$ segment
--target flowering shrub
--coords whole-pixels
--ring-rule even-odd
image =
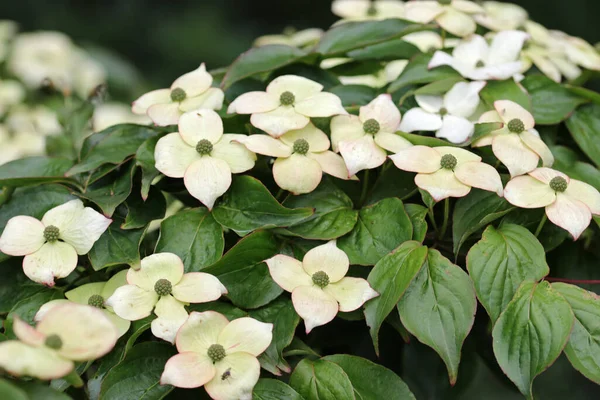
[[[55,32],[19,34],[10,22],[0,24],[0,155],[0,320],[0,398],[160,399],[164,398],[263,399],[384,399],[553,397],[551,382],[559,367],[563,382],[576,382],[584,397],[600,385],[600,302],[594,291],[600,282],[600,95],[584,86],[600,72],[600,54],[587,42],[529,21],[527,12],[513,3],[457,1],[334,0],[331,10],[342,19],[328,30],[313,29],[264,37],[226,68],[211,70],[205,64],[176,78],[169,88],[150,91],[134,101],[130,111],[100,102],[105,73],[65,36]],[[54,108],[36,99],[52,97]]]

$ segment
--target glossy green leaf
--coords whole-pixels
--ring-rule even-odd
[[[388,93],[393,93],[401,89],[406,86],[414,84],[425,84],[443,80],[449,78],[461,78],[460,74],[450,67],[448,66],[441,66],[429,70],[428,65],[432,57],[432,54],[419,54],[412,58],[409,63],[397,79],[391,83],[388,89]]]
[[[508,224],[515,224],[523,227],[534,233],[537,229],[541,221],[545,214],[545,210],[543,208],[533,209],[522,209],[518,208],[502,218],[501,225]],[[566,240],[569,236],[568,232],[554,224],[550,223],[545,223],[537,238],[544,248],[545,252],[549,252],[557,247]]]
[[[143,200],[147,198],[152,181],[161,174],[155,167],[155,162],[154,153],[156,144],[160,138],[159,136],[154,136],[144,141],[137,150],[135,157],[136,161],[136,165],[140,167],[142,171],[141,194]]]
[[[133,184],[133,175],[135,171],[135,166],[132,162],[121,167],[119,171],[114,172],[91,186],[80,196],[97,204],[102,210],[105,216],[111,217],[118,206],[124,202],[129,196],[132,190]]]
[[[11,309],[4,324],[6,335],[13,340],[15,337],[14,332],[12,332],[12,324],[15,316],[17,316],[24,321],[31,325],[34,325],[34,318],[40,307],[44,304],[52,300],[65,298],[64,297],[63,291],[58,289],[51,289],[45,288],[44,290],[40,291],[33,295],[26,297],[22,297]]]
[[[19,186],[36,185],[42,183],[59,183],[76,184],[75,180],[65,177],[65,173],[73,164],[71,160],[60,158],[51,158],[42,156],[30,157],[16,160],[0,165],[0,187],[5,186]]]
[[[409,59],[421,52],[414,44],[405,41],[401,39],[390,40],[348,52],[348,57],[354,60],[368,60],[391,61],[402,59]]]
[[[44,286],[31,281],[23,272],[22,267],[22,258],[12,258],[0,263],[0,314],[6,314],[18,303],[22,300],[33,297],[36,294],[50,290]]]
[[[355,107],[365,105],[371,102],[377,95],[377,91],[373,88],[363,85],[339,85],[333,87],[328,91],[338,96],[341,100],[344,107]]]
[[[0,379],[0,398],[14,400],[29,400],[27,393],[16,385],[14,381],[9,381],[5,379]]]
[[[279,380],[263,378],[259,380],[253,389],[253,399],[258,400],[304,400],[304,398],[298,394],[295,390],[285,383]]]
[[[549,273],[549,268],[545,260],[545,252],[543,247],[534,235],[524,227],[512,224],[503,224],[499,229],[489,226],[485,230],[481,240],[469,250],[467,257],[467,268],[474,283],[478,298],[489,314],[492,322],[496,321],[500,314],[512,299],[519,286],[525,281],[539,281]]]
[[[432,82],[417,89],[412,92],[416,95],[439,95],[444,94],[450,90],[456,83],[460,82],[464,82],[464,78],[461,76],[453,76],[451,77]]]
[[[532,75],[525,78],[521,83],[530,94],[532,102],[532,112],[537,124],[548,125],[558,124],[568,118],[573,111],[580,105],[588,101],[587,99],[573,93],[566,88],[543,75]]]
[[[573,86],[569,85],[564,85],[570,92],[574,94],[585,98],[593,102],[593,103],[600,104],[600,94],[592,90],[582,87]]]
[[[366,203],[368,205],[374,204],[386,198],[393,197],[397,197],[404,200],[416,193],[417,187],[414,181],[415,174],[413,173],[402,171],[395,167],[391,162],[385,165],[383,169],[380,173],[373,187]]]
[[[137,190],[138,186],[134,184],[134,190],[124,203],[127,210],[127,215],[125,221],[121,227],[123,229],[134,229],[143,227],[155,220],[159,220],[164,218],[166,209],[166,200],[164,194],[159,190],[154,187],[150,188],[148,195],[145,200],[141,196],[141,192]]]
[[[600,167],[600,104],[591,104],[583,106],[576,110],[566,122],[568,128],[573,138],[583,153],[587,155],[592,162],[598,167]]]
[[[334,363],[322,359],[314,361],[304,358],[296,367],[290,378],[289,385],[307,400],[352,400],[356,399],[353,387],[348,376],[341,367]]]
[[[579,161],[579,157],[575,151],[569,148],[562,146],[552,146],[551,150],[555,158],[555,161],[552,168],[567,174],[570,178],[583,181],[593,186],[598,190],[600,190],[600,170],[588,163]]]
[[[428,229],[428,225],[426,221],[426,217],[428,212],[427,208],[417,204],[404,204],[404,207],[411,221],[413,228],[413,234],[412,239],[422,243],[425,239]]]
[[[475,125],[474,132],[472,136],[469,141],[469,143],[475,143],[479,139],[487,135],[496,130],[503,128],[503,123],[499,122],[490,122],[488,123],[476,123]]]
[[[145,234],[146,228],[122,230],[119,226],[121,221],[114,221],[93,246],[88,255],[90,261],[93,269],[97,271],[111,266],[127,264],[133,267],[138,267],[140,262],[140,255],[139,248],[142,240]]]
[[[52,388],[45,384],[28,381],[23,381],[0,379],[0,398],[4,400],[71,400],[72,398],[68,395]]]
[[[492,109],[496,100],[510,100],[519,104],[527,110],[531,112],[532,110],[532,100],[528,93],[518,84],[512,79],[501,81],[488,81],[485,87],[481,90],[480,95],[481,99]]]
[[[455,147],[456,145],[448,141],[432,136],[427,136],[399,131],[398,130],[397,134],[408,140],[408,141],[414,145],[420,145],[424,146],[433,147],[446,146]]]

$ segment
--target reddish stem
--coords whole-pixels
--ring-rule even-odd
[[[552,282],[561,282],[575,284],[600,284],[600,280],[588,280],[572,279],[560,278],[546,277],[545,280]]]

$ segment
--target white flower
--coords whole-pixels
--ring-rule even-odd
[[[25,133],[32,134],[36,134],[40,136],[59,135],[63,130],[58,119],[57,114],[50,109],[42,105],[31,106],[23,104],[12,109],[8,115],[5,122],[8,128],[17,135]]]
[[[392,18],[402,18],[404,15],[404,2],[399,0],[334,0],[332,3],[332,12],[346,21],[377,20]]]
[[[76,362],[93,360],[101,357],[109,352],[114,346],[118,338],[117,329],[103,312],[93,307],[71,303],[55,307],[46,313],[35,329],[17,317],[14,318],[13,331],[19,340],[8,340],[0,343],[0,368],[15,376],[30,376],[45,380],[57,379],[69,374],[74,368]]]
[[[449,197],[462,197],[467,195],[473,187],[497,193],[499,197],[503,195],[503,187],[499,173],[491,166],[482,162],[480,157],[466,150],[460,148],[443,146],[439,147],[414,146],[389,157],[398,168],[405,171],[416,172],[415,182],[418,187],[428,192],[436,202]]]
[[[379,295],[364,278],[345,277],[349,267],[349,260],[347,256],[342,250],[338,249],[335,240],[309,250],[305,255],[302,262],[286,255],[280,254],[266,260],[271,275],[275,282],[285,290],[292,293],[292,301],[296,311],[304,320],[307,334],[314,328],[328,323],[337,315],[338,311],[347,312],[353,311],[359,308],[367,301]]]
[[[25,256],[23,260],[23,268],[25,273],[31,280],[49,286],[54,286],[54,278],[65,278],[77,267],[78,255],[87,254],[95,243],[108,227],[112,221],[91,208],[84,206],[81,200],[76,199],[51,209],[45,213],[41,221],[29,216],[16,216],[9,220],[0,238],[0,251],[11,256]]]
[[[416,95],[415,98],[420,107],[410,109],[403,117],[399,129],[404,132],[423,131],[436,131],[436,137],[444,138],[453,143],[462,143],[469,139],[474,131],[474,123],[468,119],[474,114],[480,102],[479,93],[487,83],[482,81],[474,82],[457,82],[444,96],[428,95]]]
[[[170,253],[157,253],[141,259],[141,266],[139,270],[129,269],[127,273],[127,285],[117,288],[111,297],[107,299],[105,304],[113,309],[118,316],[131,321],[141,319],[150,315],[153,309],[158,318],[154,319],[151,324],[152,333],[157,337],[173,343],[178,330],[188,317],[184,305],[191,303],[202,303],[216,300],[228,291],[217,278],[210,274],[199,272],[184,273],[184,266],[182,261],[177,255]]]
[[[474,18],[477,23],[493,31],[515,30],[522,26],[527,21],[528,17],[527,11],[520,6],[515,4],[495,1],[485,1],[482,5],[484,12],[480,14],[475,15]]]
[[[85,284],[78,287],[65,293],[65,297],[69,300],[60,299],[51,301],[45,304],[39,309],[34,318],[35,321],[41,321],[50,310],[58,306],[65,304],[76,304],[89,305],[100,309],[109,320],[114,324],[118,331],[120,337],[124,335],[130,328],[130,321],[117,316],[111,308],[105,305],[105,301],[115,292],[117,288],[127,284],[126,275],[127,277],[127,270],[119,272],[105,282],[97,282]]]
[[[16,105],[20,103],[24,100],[26,94],[25,90],[22,85],[18,82],[14,80],[0,80],[0,117],[6,114],[6,113],[11,107]]]
[[[485,112],[479,119],[479,123],[501,122],[505,125],[500,129],[492,132],[473,143],[473,147],[479,147],[491,145],[495,156],[506,166],[513,177],[527,173],[537,168],[540,157],[544,166],[549,167],[554,163],[554,157],[546,144],[539,138],[539,134],[534,128],[535,122],[533,116],[520,105],[508,100],[498,100],[494,104],[495,111]]]
[[[251,124],[277,138],[290,130],[297,130],[305,127],[310,121],[310,117],[327,117],[340,114],[347,114],[339,98],[331,93],[322,92],[323,88],[321,84],[299,76],[291,75],[284,75],[273,80],[267,87],[265,92],[254,91],[243,94],[234,100],[228,108],[228,113],[251,114]]]
[[[0,124],[0,165],[21,158],[28,156],[32,156],[44,154],[45,150],[45,141],[44,137],[39,135],[25,132],[19,134],[11,135],[6,126]]]
[[[431,50],[435,50],[440,49],[444,47],[449,47],[447,42],[445,44],[441,36],[441,35],[436,32],[430,31],[420,31],[411,33],[402,37],[402,41],[410,43],[416,46],[421,52],[425,53]]]
[[[326,134],[317,128],[310,122],[306,127],[299,130],[289,131],[277,139],[267,135],[259,135],[241,136],[237,141],[245,145],[250,151],[277,158],[273,166],[273,176],[278,186],[295,194],[300,194],[312,192],[320,182],[324,172],[341,179],[349,179],[348,172],[343,160],[339,155],[329,150],[330,142]]]
[[[14,36],[18,30],[18,26],[16,22],[9,20],[0,20],[0,62],[4,61],[8,53],[9,49],[9,43]]]
[[[478,5],[472,1],[460,0],[448,0],[414,1],[407,2],[405,9],[405,18],[408,20],[423,23],[429,23],[434,20],[439,24],[441,28],[449,32],[454,35],[461,37],[467,36],[475,32],[476,25],[473,19],[473,14],[483,13],[483,9]]]
[[[74,56],[73,88],[78,95],[84,99],[88,98],[98,86],[105,83],[107,79],[107,74],[102,64],[97,61],[88,55],[81,49],[76,49]]]
[[[95,108],[92,120],[92,124],[94,132],[98,132],[115,125],[129,123],[145,125],[152,121],[145,115],[137,115],[132,112],[130,107],[124,104],[118,103],[104,103],[99,105]]]
[[[147,114],[157,125],[164,126],[177,124],[181,115],[186,112],[202,108],[216,110],[221,110],[224,99],[224,94],[222,90],[211,87],[213,78],[206,70],[205,64],[202,63],[199,68],[181,76],[174,81],[169,89],[163,89],[155,90],[145,94],[132,103],[132,111],[136,114]]]
[[[386,150],[395,153],[413,145],[409,142],[395,133],[401,120],[401,116],[390,95],[381,94],[367,105],[360,108],[359,116],[349,115],[334,117],[331,122],[331,137],[332,147],[335,152],[340,152],[348,169],[349,177],[362,170],[377,168],[385,162],[387,155]]]
[[[171,385],[183,388],[195,388],[203,386],[212,399],[219,400],[251,400],[253,388],[260,377],[260,364],[257,357],[267,349],[272,340],[273,324],[261,322],[249,317],[239,318],[230,322],[222,314],[212,311],[201,312],[192,312],[177,334],[176,345],[179,353],[168,360],[160,380],[161,385]]]
[[[441,51],[436,51],[429,64],[429,69],[448,64],[464,77],[475,80],[503,80],[517,75],[523,68],[522,62],[518,60],[525,40],[529,37],[527,33],[519,31],[505,31],[496,33],[490,46],[483,37],[478,35],[472,35],[456,46],[451,55]]]
[[[318,42],[324,33],[322,29],[314,28],[310,28],[304,30],[296,31],[293,29],[284,31],[283,34],[275,35],[267,35],[257,38],[254,43],[255,48],[267,45],[272,45],[276,44],[285,45],[302,48],[312,45]]]
[[[179,132],[171,133],[158,140],[155,151],[156,168],[165,175],[174,178],[184,178],[184,183],[190,194],[201,201],[207,208],[212,209],[216,199],[226,192],[230,185],[232,180],[231,174],[245,172],[253,167],[257,157],[241,144],[234,142],[238,139],[246,136],[237,134],[223,134],[223,123],[218,114],[211,110],[203,109],[183,114],[179,121]]]
[[[600,215],[600,193],[595,188],[588,184],[574,179],[570,179],[567,175],[549,168],[538,168],[526,175],[515,177],[508,182],[505,189],[505,198],[513,205],[524,208],[536,208],[545,207],[546,215],[551,222],[567,230],[576,241],[590,223],[592,215]]]

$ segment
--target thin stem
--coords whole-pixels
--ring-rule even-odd
[[[541,232],[542,229],[544,225],[547,220],[547,215],[544,213],[543,217],[538,226],[535,232],[535,236],[538,237]]]
[[[546,277],[545,280],[552,282],[559,282],[575,284],[600,284],[600,280],[590,280],[574,279],[560,278]]]
[[[430,208],[428,210],[428,216],[432,225],[433,226],[435,231],[438,232],[438,227],[436,222],[435,219],[434,215],[433,210],[434,209]]]
[[[441,230],[439,235],[439,239],[443,238],[446,232],[448,225],[449,218],[450,204],[450,200],[451,199],[447,198],[444,201],[444,217]]]
[[[368,168],[365,172],[363,176],[362,189],[360,199],[360,206],[364,205],[365,202],[367,197],[368,191],[369,179],[370,171]]]
[[[285,190],[280,188],[275,197],[280,202],[282,201],[284,196],[286,192]]]
[[[15,189],[15,187],[4,187],[0,193],[0,205],[1,205],[9,201]]]

